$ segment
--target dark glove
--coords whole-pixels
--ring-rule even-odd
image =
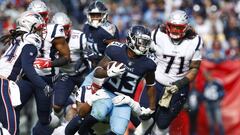
[[[150,109],[151,108],[146,108],[142,107],[141,110],[142,111],[140,116],[138,117],[142,120],[147,120],[151,118],[152,117],[153,117],[155,111]]]
[[[83,51],[83,56],[84,58],[92,61],[93,60],[100,59],[98,58],[102,56],[102,55],[95,52],[89,49],[87,49]]]
[[[75,65],[74,69],[76,73],[80,73],[84,72],[84,70],[88,68],[88,66],[87,59],[83,59],[81,58],[77,60]]]
[[[45,96],[49,97],[53,94],[54,90],[48,85],[47,84],[43,90],[45,95]]]

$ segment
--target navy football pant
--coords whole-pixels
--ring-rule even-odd
[[[64,106],[66,103],[71,93],[74,89],[75,85],[80,86],[83,80],[82,75],[76,76],[74,76],[62,75],[56,82],[54,86],[53,85],[54,93],[53,100],[53,104],[59,106]]]
[[[174,94],[171,99],[169,108],[161,107],[158,105],[158,101],[160,100],[164,93],[164,85],[161,84],[157,82],[155,86],[157,90],[156,101],[156,110],[154,118],[160,130],[161,129],[166,129],[178,114],[181,110],[186,102],[188,95],[189,87],[188,85],[184,87]],[[148,104],[147,89],[145,88],[141,96],[140,101],[141,106],[148,107],[149,103]]]
[[[16,107],[18,124],[19,124],[19,117],[20,111],[24,105],[28,102],[31,97],[32,96],[34,95],[35,97],[37,109],[37,113],[39,121],[42,125],[46,125],[50,123],[51,104],[51,97],[49,97],[45,96],[43,89],[39,89],[35,86],[28,80],[27,79],[25,80],[19,80],[17,83],[19,87],[20,91],[21,100],[22,104],[20,106]],[[52,84],[52,77],[50,76],[46,76],[42,77],[51,87]]]
[[[0,122],[2,123],[3,127],[7,129],[10,133],[12,135],[17,135],[17,123],[15,110],[13,106],[12,105],[10,97],[9,88],[9,81],[5,79],[0,78],[0,110]]]

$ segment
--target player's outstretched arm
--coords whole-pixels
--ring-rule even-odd
[[[94,75],[94,77],[99,78],[104,78],[108,77],[107,72],[107,66],[110,61],[112,61],[106,56],[104,56],[101,60],[96,68]]]

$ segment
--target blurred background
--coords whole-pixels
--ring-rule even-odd
[[[190,23],[199,35],[203,38],[205,46],[203,53],[204,58],[198,76],[192,86],[192,90],[187,104],[184,111],[180,114],[172,124],[170,130],[170,134],[180,134],[184,135],[189,134],[193,135],[198,134],[202,135],[209,134],[217,134],[240,135],[240,75],[240,47],[239,43],[240,39],[240,0],[102,0],[107,6],[109,10],[109,20],[113,22],[119,29],[121,41],[125,40],[127,29],[134,24],[143,24],[147,26],[152,30],[160,24],[164,23],[171,11],[178,9],[185,10],[190,18]],[[86,20],[85,11],[91,0],[44,0],[50,9],[50,16],[59,11],[67,13],[71,18],[73,22],[73,28],[81,30]],[[21,12],[25,11],[31,0],[0,0],[0,36],[7,33],[11,29],[15,27],[15,21]],[[21,118],[21,131],[23,135],[29,133],[29,128],[33,125],[36,120],[33,109],[34,103],[30,102],[26,107]],[[221,89],[213,90],[215,84],[221,86]]]

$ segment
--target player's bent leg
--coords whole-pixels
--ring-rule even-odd
[[[75,85],[70,76],[64,75],[62,75],[61,78],[59,78],[53,87],[54,91],[53,100],[53,108],[55,115],[59,117],[61,119],[63,116],[63,112],[64,112],[63,108],[67,101],[70,95],[73,90]]]
[[[92,107],[91,114],[87,115],[82,122],[80,128],[78,132],[80,134],[84,134],[90,130],[90,128],[99,121],[104,121],[111,110],[113,106],[112,105],[112,99],[110,98],[106,98],[108,99],[101,99],[94,102],[93,101]]]
[[[173,120],[179,113],[182,110],[183,106],[186,102],[188,91],[188,86],[183,89],[179,90],[178,92],[174,94],[170,102],[170,104],[169,108],[162,107],[158,105],[155,115],[155,120],[159,129],[164,129],[168,128],[168,127]]]
[[[125,132],[127,128],[130,118],[131,112],[131,108],[127,105],[123,105],[119,106],[114,106],[110,115],[110,121],[111,131],[116,134],[119,135],[123,135]]]
[[[11,135],[16,135],[17,133],[17,124],[16,113],[11,101],[10,97],[9,88],[9,81],[4,79],[1,79],[0,77],[0,86],[1,84],[0,93],[0,115],[1,115],[0,119],[0,123],[2,123],[3,127],[7,129]]]

